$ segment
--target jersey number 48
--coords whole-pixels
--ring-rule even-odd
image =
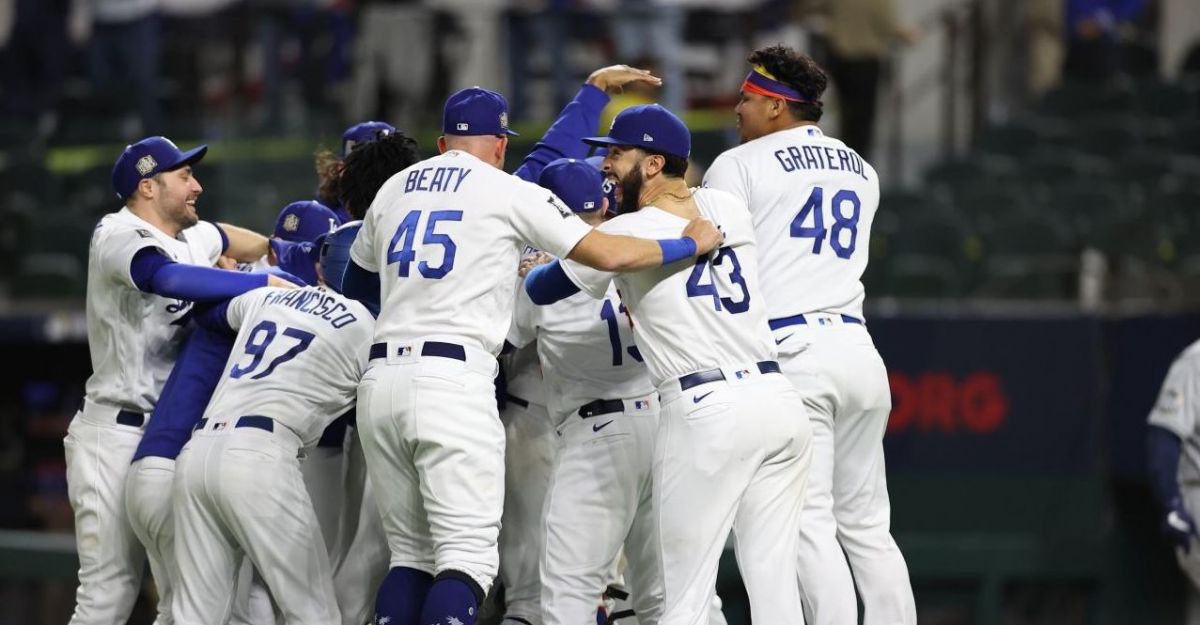
[[[821,253],[823,243],[828,235],[830,246],[838,258],[849,259],[856,249],[857,228],[861,210],[861,202],[856,192],[848,189],[838,190],[831,198],[829,212],[833,223],[831,228],[825,229],[824,206],[825,188],[818,186],[813,188],[812,192],[807,200],[791,223],[790,232],[792,238],[813,238],[812,254]],[[844,236],[848,230],[848,242],[843,242]],[[845,214],[849,205],[849,215]]]

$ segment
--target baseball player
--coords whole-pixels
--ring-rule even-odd
[[[557,256],[573,258],[607,270],[633,270],[691,257],[712,248],[720,236],[709,221],[695,219],[679,237],[664,242],[608,235],[592,230],[548,191],[501,171],[508,142],[507,104],[501,95],[477,87],[455,92],[446,102],[439,150],[443,153],[398,173],[380,189],[353,246],[345,280],[347,294],[378,295],[382,304],[369,366],[359,389],[358,418],[372,482],[394,485],[376,492],[392,555],[391,570],[380,589],[375,614],[394,623],[475,622],[475,613],[497,571],[497,541],[503,498],[504,434],[495,403],[496,357],[513,315],[512,273],[525,243]]]
[[[203,190],[191,169],[206,154],[206,145],[184,152],[164,137],[149,137],[126,147],[113,166],[112,185],[125,207],[100,219],[90,243],[86,313],[93,373],[87,382],[82,408],[74,417],[64,440],[69,498],[74,511],[80,570],[73,625],[110,624],[126,620],[136,599],[146,556],[131,527],[126,512],[124,486],[133,454],[182,343],[193,302],[224,298],[268,284],[289,285],[280,278],[217,269],[212,266],[222,254],[248,263],[266,253],[266,238],[236,227],[200,221],[194,204]]]
[[[529,345],[502,358],[506,381],[505,400],[499,415],[506,432],[505,463],[505,499],[499,538],[500,576],[504,585],[505,615],[510,623],[539,623],[541,619],[540,545],[544,531],[542,509],[558,439],[548,414],[536,347]],[[656,86],[661,81],[647,71],[623,65],[614,65],[593,71],[571,102],[566,105],[537,146],[515,171],[515,175],[530,182],[536,182],[544,167],[556,158],[583,158],[589,148],[580,139],[594,133],[611,95],[634,81]],[[520,297],[523,274],[514,287]],[[537,256],[532,248],[527,248],[525,259]],[[523,259],[522,266],[531,266]]]
[[[589,143],[609,146],[603,170],[616,181],[621,214],[598,228],[605,232],[670,237],[700,214],[719,224],[726,237],[718,250],[695,261],[683,261],[621,275],[589,269],[576,262],[554,262],[531,270],[525,284],[533,302],[544,305],[581,290],[598,299],[607,297],[614,280],[628,314],[638,346],[660,398],[660,417],[653,455],[652,505],[657,517],[656,547],[662,571],[663,611],[659,624],[698,625],[706,622],[719,562],[730,529],[734,529],[739,566],[750,598],[752,619],[756,623],[792,623],[801,612],[800,597],[793,575],[801,505],[810,455],[810,432],[799,396],[779,371],[759,283],[754,231],[744,205],[730,194],[712,189],[689,190],[684,180],[691,144],[690,133],[678,118],[659,105],[644,105],[628,108],[617,116],[607,137],[588,138]],[[607,419],[588,426],[607,432]]]
[[[741,144],[719,156],[706,173],[705,186],[730,192],[748,205],[758,240],[770,322],[783,371],[804,399],[813,430],[814,454],[802,525],[799,557],[802,592],[808,622],[817,625],[857,622],[856,583],[866,625],[916,622],[915,604],[904,559],[889,532],[890,516],[882,442],[891,403],[886,370],[866,328],[862,310],[864,290],[860,280],[868,261],[869,236],[879,200],[879,180],[871,165],[841,141],[825,136],[817,125],[822,111],[819,99],[826,86],[826,74],[808,57],[782,45],[757,50],[748,57],[753,67],[742,86],[737,112]]]
[[[1185,623],[1191,624],[1200,623],[1200,550],[1195,516],[1200,507],[1200,455],[1200,392],[1200,341],[1196,341],[1182,352],[1170,367],[1157,401],[1148,418],[1149,457],[1153,488],[1164,515],[1163,530],[1176,546],[1176,557],[1189,583]]]
[[[542,625],[584,623],[595,619],[597,602],[611,578],[612,569],[623,545],[629,562],[628,577],[634,599],[633,605],[641,623],[656,623],[661,609],[661,584],[653,541],[653,516],[651,509],[651,460],[658,413],[657,395],[633,339],[620,298],[612,286],[602,301],[579,293],[551,306],[536,307],[525,293],[518,294],[513,327],[508,340],[518,348],[535,342],[544,374],[553,427],[559,434],[559,449],[552,471],[544,508],[545,543],[541,558]],[[562,159],[553,162],[542,171],[538,184],[553,192],[589,225],[600,226],[607,207],[601,171],[581,160]]]
[[[209,404],[177,461],[174,506],[177,556],[182,577],[172,604],[176,622],[182,625],[221,623],[229,617],[235,577],[241,554],[247,555],[262,576],[287,624],[327,624],[340,622],[326,546],[300,472],[301,449],[313,447],[331,422],[351,408],[373,329],[373,316],[365,306],[324,287],[305,287],[297,290],[257,289],[211,308],[196,317],[206,327],[237,333],[233,350]]]
[[[319,181],[318,192],[318,200],[336,214],[339,224],[363,218],[361,214],[353,215],[341,201],[339,195],[339,179],[345,164],[345,159],[358,147],[395,134],[398,130],[393,126],[383,121],[367,121],[353,125],[343,133],[339,157],[327,149],[319,149],[315,155],[315,166]],[[361,209],[365,214],[366,206]],[[415,151],[415,142],[411,145]]]

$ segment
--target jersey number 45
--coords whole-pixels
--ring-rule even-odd
[[[427,246],[439,246],[443,248],[442,263],[436,267],[423,260],[418,263],[418,270],[421,276],[428,279],[441,279],[453,269],[457,247],[449,235],[436,232],[435,229],[441,221],[462,222],[463,211],[445,210],[429,212],[426,220],[420,250]],[[399,225],[390,243],[387,258],[388,265],[398,264],[398,277],[409,277],[411,263],[415,260],[417,252],[414,248],[414,243],[424,212],[414,209],[406,215]]]

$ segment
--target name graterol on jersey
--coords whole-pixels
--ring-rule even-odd
[[[842,148],[819,146],[791,146],[785,149],[775,150],[774,155],[786,173],[798,170],[822,169],[846,171],[854,173],[867,180],[863,160],[854,151]]]
[[[341,328],[358,320],[342,302],[337,301],[336,297],[323,292],[304,289],[295,289],[286,291],[269,293],[266,297],[265,304],[283,306],[316,316],[329,322],[335,328]]]

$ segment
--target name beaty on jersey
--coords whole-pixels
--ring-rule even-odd
[[[785,149],[775,150],[774,155],[786,173],[801,170],[824,169],[852,172],[867,180],[864,165],[861,157],[851,150],[841,148],[817,146],[791,146]]]

